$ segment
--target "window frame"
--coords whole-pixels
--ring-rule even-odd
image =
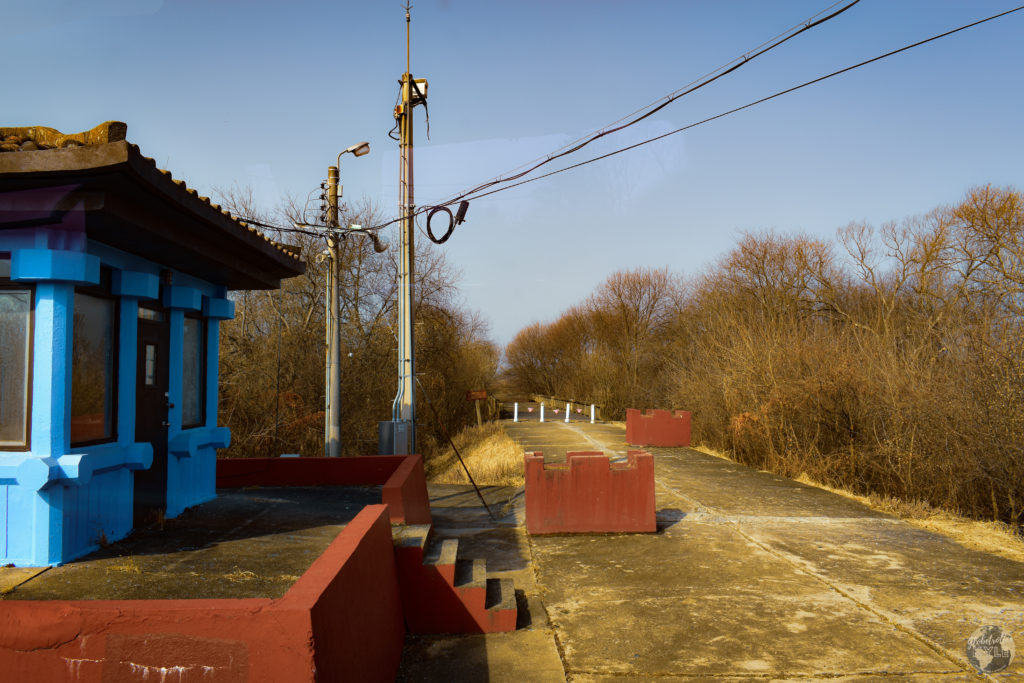
[[[185,312],[185,321],[192,319],[198,321],[199,327],[198,333],[199,341],[199,369],[197,381],[198,403],[198,422],[192,423],[185,423],[185,407],[184,358],[184,321],[183,324],[183,354],[182,399],[182,429],[191,429],[203,427],[206,422],[206,403],[207,399],[206,382],[208,369],[207,328],[208,323],[207,319],[198,313],[199,312]]]
[[[71,439],[70,421],[73,416],[69,409],[68,420],[68,433],[69,445],[73,447],[87,446],[117,442],[119,423],[118,416],[120,350],[120,330],[121,324],[119,298],[112,293],[112,268],[101,266],[99,284],[76,286],[73,293],[111,300],[113,312],[112,348],[111,395],[110,409],[111,417],[111,436],[91,440],[75,441]],[[69,376],[67,389],[73,403],[73,378]],[[73,375],[73,361],[68,374]],[[73,349],[74,341],[72,337],[71,342]]]
[[[0,444],[0,452],[26,452],[31,450],[34,364],[34,332],[35,328],[36,294],[34,283],[24,283],[12,281],[8,276],[0,276],[0,290],[27,290],[29,294],[28,325],[26,344],[25,392],[24,396],[25,414],[24,440],[22,444]],[[10,252],[0,252],[0,260],[10,261],[11,256]]]

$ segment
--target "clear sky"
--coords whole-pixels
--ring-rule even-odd
[[[1024,12],[1020,12],[628,153],[472,203],[466,222],[443,248],[461,273],[464,302],[490,319],[493,339],[503,344],[529,322],[552,320],[617,270],[653,265],[695,275],[730,249],[742,230],[801,231],[828,238],[851,220],[882,224],[959,200],[970,186],[987,183],[1024,188]],[[397,211],[397,143],[388,138],[400,75],[405,69],[405,21],[399,0],[348,2],[221,0],[3,0],[4,34],[0,47],[5,84],[0,100],[0,125],[44,125],[75,133],[112,118],[128,122],[128,140],[204,195],[236,183],[252,186],[267,207],[285,193],[303,197],[320,183],[339,151],[359,140],[372,143],[369,157],[343,157],[341,174],[347,200],[368,196],[391,218]],[[675,90],[822,10],[832,0],[547,0],[414,0],[411,72],[429,81],[430,140],[417,109],[416,202],[424,206],[536,158]],[[629,129],[573,155],[578,160],[679,127],[870,57],[1012,7],[1018,0],[863,0],[856,7]]]

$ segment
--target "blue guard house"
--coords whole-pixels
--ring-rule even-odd
[[[215,496],[216,449],[229,446],[230,430],[217,424],[219,322],[234,317],[228,290],[271,289],[305,269],[298,253],[265,237],[164,171],[125,138],[126,124],[110,121],[84,133],[69,135],[44,127],[0,128],[0,529],[0,564],[43,566],[69,561],[153,521],[172,517]]]

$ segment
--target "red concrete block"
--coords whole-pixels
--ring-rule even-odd
[[[526,484],[526,529],[532,534],[601,532],[656,532],[653,457],[647,452],[632,450],[627,453],[627,463],[610,463],[609,458],[599,451],[567,452],[567,463],[544,465],[543,453],[526,453],[525,458]]]
[[[235,458],[217,460],[217,488],[236,488],[258,486],[306,486],[383,485],[382,502],[390,505],[391,520],[397,524],[428,524],[432,522],[422,456],[413,455],[331,458]]]
[[[405,637],[387,506],[375,505],[364,508],[282,599],[71,601],[0,601],[0,669],[3,680],[31,682],[192,681],[223,683],[332,680],[392,681],[396,674]]]
[[[691,414],[687,411],[648,410],[645,415],[636,409],[627,409],[626,432],[626,440],[629,445],[664,447],[689,447],[691,438]]]

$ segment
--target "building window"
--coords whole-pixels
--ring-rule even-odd
[[[29,447],[30,389],[31,366],[33,291],[32,287],[9,282],[10,261],[8,256],[0,254],[0,450],[25,450]]]
[[[113,440],[115,436],[115,400],[117,344],[117,324],[116,299],[109,294],[109,270],[102,269],[100,286],[76,288],[74,302],[72,361],[71,428],[70,442],[77,445]]]
[[[201,426],[204,422],[205,394],[205,322],[201,318],[186,316],[184,322],[184,340],[182,418],[182,428]]]

